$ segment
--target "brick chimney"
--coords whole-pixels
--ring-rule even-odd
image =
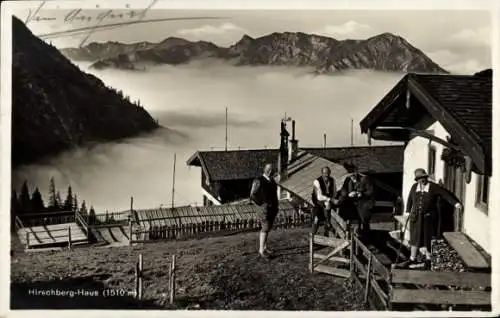
[[[298,148],[298,140],[295,139],[295,120],[292,120],[292,136],[289,142],[290,144],[288,148],[288,164],[290,163],[297,157],[299,149]]]
[[[286,131],[286,126],[285,121],[282,120],[281,122],[280,139],[281,137],[280,144],[278,160],[278,174],[280,178],[280,180],[283,180],[285,176],[286,178],[287,172],[287,167],[289,159],[288,160],[289,153],[288,140],[289,134],[287,130]]]

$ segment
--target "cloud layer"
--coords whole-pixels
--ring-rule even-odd
[[[361,23],[356,22],[351,20],[339,25],[327,25],[322,28],[312,32],[316,34],[321,35],[333,37],[337,39],[362,39],[373,34],[372,28],[369,25]]]

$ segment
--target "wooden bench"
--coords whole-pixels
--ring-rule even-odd
[[[462,259],[466,265],[468,267],[472,269],[490,269],[490,264],[486,259],[481,253],[478,248],[476,248],[465,234],[461,232],[446,232],[442,234],[450,245],[458,254]]]

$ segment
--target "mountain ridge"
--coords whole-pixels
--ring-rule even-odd
[[[13,16],[12,25],[13,34],[12,42],[12,166],[37,162],[72,148],[91,143],[117,140],[149,132],[161,127],[141,105],[132,102],[121,92],[106,86],[101,80],[94,76],[83,72],[56,49],[35,36],[22,21]]]
[[[302,32],[275,32],[270,34],[255,38],[246,34],[233,44],[226,47],[218,46],[211,42],[205,41],[191,41],[177,37],[169,37],[157,43],[146,42],[126,43],[113,42],[99,43],[93,42],[82,48],[71,48],[61,49],[61,53],[72,60],[93,62],[91,67],[99,69],[108,68],[113,68],[133,70],[149,65],[168,64],[174,65],[188,63],[196,59],[212,58],[230,61],[237,66],[248,65],[252,66],[263,65],[306,66],[315,68],[316,73],[322,74],[353,69],[371,69],[383,71],[417,72],[422,73],[448,73],[419,49],[415,47],[402,37],[388,32],[382,33],[363,40],[359,39],[338,40],[330,37]]]

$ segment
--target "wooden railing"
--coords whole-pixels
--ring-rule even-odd
[[[75,220],[78,225],[80,225],[80,226],[84,232],[87,238],[88,240],[90,235],[89,231],[89,227],[88,223],[86,219],[80,212],[76,211],[75,214]]]
[[[260,229],[261,226],[260,221],[254,218],[248,219],[238,219],[233,222],[229,221],[205,221],[197,223],[195,222],[176,224],[168,226],[152,226],[147,229],[143,227],[140,223],[146,223],[150,219],[139,222],[131,221],[129,225],[129,235],[130,243],[134,243],[147,242],[155,240],[184,239],[195,238],[199,238],[206,235],[226,235],[239,232],[254,231]],[[278,216],[273,226],[278,229],[300,227],[311,224],[310,214],[294,214],[288,217]],[[158,218],[159,221],[166,218]]]
[[[75,213],[72,211],[60,211],[56,212],[45,212],[25,214],[21,214],[17,217],[22,221],[23,227],[28,227],[48,225],[56,224],[69,223],[75,222]]]
[[[130,211],[123,211],[121,212],[113,212],[105,214],[96,214],[89,223],[90,226],[99,225],[107,225],[105,224],[114,225],[126,225],[131,214]]]
[[[16,232],[25,226],[23,224],[22,222],[18,216],[15,216],[15,226]]]
[[[453,309],[460,310],[491,310],[491,275],[487,273],[461,272],[440,272],[398,269],[391,269],[383,265],[376,255],[361,242],[357,235],[353,235],[352,242],[352,252],[351,276],[360,287],[364,289],[364,300],[372,309],[389,310],[412,310],[416,309],[431,310]]]

